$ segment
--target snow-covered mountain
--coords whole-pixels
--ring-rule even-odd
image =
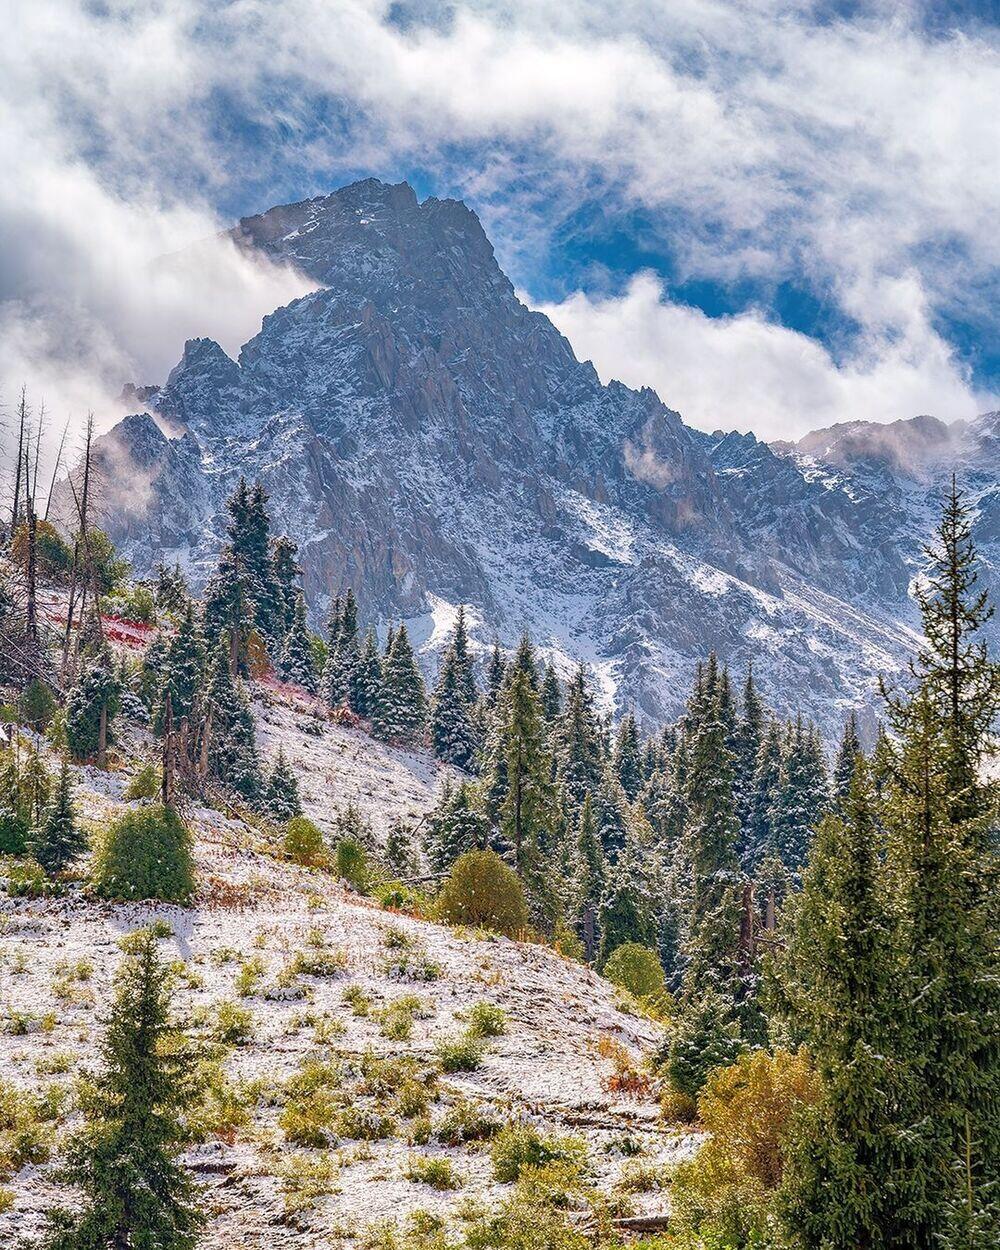
[[[272,313],[234,362],[210,339],[191,340],[163,386],[131,392],[145,411],[127,417],[101,440],[107,526],[141,571],[179,558],[199,581],[207,572],[224,528],[223,501],[240,474],[264,480],[277,526],[297,540],[315,625],[333,594],[352,584],[366,618],[409,620],[426,653],[433,654],[461,601],[471,606],[480,639],[514,639],[525,628],[554,656],[588,661],[605,696],[657,720],[677,714],[694,662],[712,647],[737,668],[751,658],[769,697],[781,711],[804,706],[832,733],[848,707],[868,705],[876,673],[896,670],[913,645],[914,613],[906,595],[941,487],[955,461],[982,497],[984,537],[996,529],[998,415],[959,429],[922,418],[888,427],[852,423],[773,449],[748,435],[694,432],[650,390],[603,383],[547,318],[519,302],[475,214],[457,200],[418,199],[410,187],[366,180],[326,196],[244,219],[232,233],[239,246],[294,264],[318,285],[316,291]]]

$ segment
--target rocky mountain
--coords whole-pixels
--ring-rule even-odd
[[[131,391],[142,412],[129,416],[100,441],[106,524],[141,572],[179,558],[198,582],[206,575],[224,529],[223,501],[240,474],[264,480],[277,524],[299,542],[306,592],[317,627],[333,594],[352,584],[367,618],[407,620],[430,662],[459,602],[469,604],[480,640],[513,640],[526,628],[555,657],[589,663],[604,698],[658,720],[676,715],[695,660],[712,647],[737,668],[751,658],[768,695],[781,711],[803,705],[833,734],[847,707],[868,705],[877,671],[896,671],[912,645],[913,610],[906,593],[932,519],[934,494],[956,460],[971,472],[988,512],[995,475],[996,416],[960,430],[923,418],[886,428],[855,423],[772,448],[748,435],[694,432],[650,390],[603,383],[548,320],[519,302],[475,214],[461,202],[417,198],[410,187],[367,180],[322,197],[242,220],[231,235],[241,248],[295,264],[318,289],[271,314],[234,362],[210,339],[192,340],[162,386]],[[976,460],[988,445],[992,468]]]

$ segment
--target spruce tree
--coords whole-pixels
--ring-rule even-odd
[[[358,632],[357,605],[352,589],[348,589],[343,604],[338,598],[330,623],[329,650],[322,681],[322,695],[331,708],[346,704],[350,707],[354,685],[354,676],[360,653]]]
[[[506,673],[506,662],[497,641],[492,650],[487,670],[487,685],[485,697],[490,706],[495,705]]]
[[[862,754],[855,713],[852,711],[846,720],[836,760],[832,778],[832,794],[834,802],[839,806],[845,802],[850,789],[858,759]]]
[[[44,811],[41,822],[32,835],[29,848],[31,854],[50,876],[57,873],[71,865],[87,849],[87,839],[83,830],[76,824],[74,808],[71,776],[68,762],[64,760],[61,767],[58,782]]]
[[[260,763],[256,745],[256,728],[246,689],[239,677],[234,681],[229,666],[228,650],[225,643],[220,643],[210,668],[205,697],[206,729],[208,736],[207,762],[208,774],[219,784],[232,790],[249,802],[256,802],[260,797],[263,785]]]
[[[430,718],[431,743],[436,758],[467,771],[474,771],[478,747],[478,737],[473,717],[473,704],[468,700],[467,686],[463,686],[460,663],[453,649],[449,649],[445,657],[433,699]]]
[[[491,841],[487,819],[477,806],[473,789],[468,783],[463,782],[457,787],[446,786],[439,802],[430,817],[426,842],[429,862],[436,873],[446,873],[459,856],[475,850],[499,849]]]
[[[199,701],[205,676],[206,647],[190,600],[184,617],[168,646],[162,665],[163,677],[153,718],[154,732],[163,733],[167,695],[170,696],[171,713],[175,726],[186,716],[193,725],[199,708]]]
[[[455,626],[448,649],[453,654],[457,677],[462,696],[468,705],[472,706],[478,698],[478,691],[475,674],[475,663],[472,655],[466,622],[464,605],[459,605]]]
[[[272,543],[271,556],[275,594],[275,622],[276,636],[286,638],[289,632],[294,627],[299,584],[302,569],[297,560],[298,546],[286,536],[280,536]]]
[[[608,869],[608,876],[597,917],[599,933],[598,966],[603,968],[609,957],[619,946],[633,942],[644,946],[656,947],[656,931],[653,901],[649,893],[647,875],[640,856],[630,848]]]
[[[546,667],[540,694],[543,715],[547,723],[551,726],[555,725],[562,711],[562,695],[559,678],[551,661]]]
[[[634,715],[630,712],[621,721],[616,739],[612,765],[613,771],[629,802],[634,802],[638,796],[644,780],[641,750],[637,726]]]
[[[577,831],[573,871],[573,913],[576,931],[583,944],[586,962],[593,963],[598,953],[600,937],[598,918],[607,883],[607,866],[593,818],[590,796],[584,798],[580,812]]]
[[[805,861],[814,830],[828,803],[828,789],[821,747],[816,732],[799,717],[790,733],[784,749],[779,776],[777,794],[771,812],[773,846],[784,867],[793,875],[798,873]]]
[[[215,570],[206,587],[203,602],[203,622],[208,644],[212,649],[221,640],[225,640],[229,646],[230,664],[234,676],[246,669],[251,632],[257,627],[253,584],[244,556],[228,545],[222,548]],[[190,603],[182,630],[191,628],[188,619],[193,612]]]
[[[181,1116],[190,1094],[190,1061],[184,1041],[170,1020],[169,970],[157,954],[155,938],[149,933],[133,940],[130,952],[117,976],[115,997],[101,1047],[101,1065],[84,1102],[85,1125],[70,1142],[62,1178],[81,1194],[71,1210],[56,1210],[49,1215],[44,1250],[102,1250],[106,1247],[146,1247],[158,1250],[193,1250],[203,1219],[196,1206],[194,1186],[176,1158],[185,1140]]]
[[[584,668],[581,664],[567,691],[565,708],[557,727],[555,747],[557,766],[557,779],[565,789],[573,806],[579,807],[588,793],[593,793],[602,780],[604,768],[598,730],[590,696],[587,688]]]
[[[710,989],[737,996],[741,879],[737,855],[739,826],[734,797],[733,756],[727,745],[727,728],[723,713],[722,690],[708,665],[702,677],[702,689],[696,689],[697,713],[690,742],[687,781],[687,817],[681,848],[687,895],[687,913],[683,946],[685,996],[695,1000]]]
[[[537,692],[539,688],[538,663],[534,647],[529,636],[525,633],[521,638],[518,646],[510,662],[510,674],[521,672],[526,676],[533,690]]]
[[[103,750],[113,739],[113,720],[120,707],[120,692],[110,651],[104,645],[93,660],[83,665],[77,681],[68,694],[66,712],[66,730],[69,749],[74,759],[81,761],[96,757],[101,764]]]
[[[887,876],[885,835],[874,816],[872,788],[864,762],[856,756],[853,779],[839,815],[826,815],[819,826],[809,857],[801,892],[791,900],[786,920],[787,948],[779,954],[778,975],[784,1002],[783,1012],[795,1044],[806,1044],[822,1079],[822,1099],[799,1120],[791,1143],[781,1196],[781,1210],[791,1244],[813,1250],[851,1250],[859,1246],[918,1246],[906,1195],[906,1134],[903,1089],[906,1072],[900,1048],[902,1036],[893,1015],[900,972],[890,882]]]
[[[530,856],[549,850],[555,821],[554,796],[551,783],[551,763],[546,750],[544,725],[539,699],[526,666],[514,667],[502,692],[498,709],[506,776],[506,791],[500,813],[501,829],[504,837],[513,845],[515,868],[525,876]]]
[[[767,729],[767,712],[754,681],[752,665],[748,664],[742,695],[741,706],[732,741],[734,776],[734,789],[741,829],[740,847],[741,851],[750,843],[753,818],[756,774],[761,749]]]
[[[263,806],[266,813],[277,823],[283,823],[294,817],[302,814],[302,809],[296,776],[284,753],[283,748],[279,746],[279,751],[276,758],[263,795]]]
[[[283,679],[301,686],[310,693],[315,693],[317,687],[310,636],[306,624],[304,595],[298,590],[295,599],[293,622],[284,640],[279,662],[279,671]]]
[[[775,853],[775,839],[773,818],[777,803],[781,779],[782,751],[782,739],[780,727],[776,722],[771,722],[766,731],[756,761],[745,824],[742,828],[739,858],[744,871],[754,877],[763,861]]]
[[[629,826],[629,815],[628,800],[622,787],[610,772],[606,772],[601,782],[590,796],[594,823],[598,838],[604,854],[609,863],[615,863],[627,844]]]
[[[368,720],[373,718],[382,696],[383,684],[383,670],[377,635],[374,627],[370,626],[366,632],[351,675],[349,697],[350,708],[358,715]]]
[[[391,651],[384,664],[382,692],[373,722],[375,733],[384,740],[416,744],[422,739],[426,721],[426,698],[423,681],[404,624],[395,633]]]

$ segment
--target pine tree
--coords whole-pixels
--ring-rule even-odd
[[[624,849],[628,838],[629,820],[628,800],[616,777],[608,772],[590,796],[595,827],[602,850],[609,863],[615,863]]]
[[[607,867],[593,817],[590,796],[587,795],[581,808],[576,836],[575,858],[573,876],[573,913],[576,930],[583,944],[586,961],[593,964],[598,952],[600,935],[598,927],[598,915],[607,884]]]
[[[390,828],[385,845],[385,859],[388,870],[397,878],[403,880],[415,876],[418,870],[418,861],[413,842],[412,830],[401,820],[396,820]]]
[[[352,710],[358,715],[369,720],[373,718],[382,696],[383,684],[383,674],[382,661],[377,636],[374,627],[369,627],[359,651],[351,676],[349,702]]]
[[[899,1049],[901,1035],[891,1013],[899,975],[891,886],[885,871],[886,839],[875,818],[870,781],[863,760],[855,756],[854,775],[840,815],[826,815],[819,826],[804,875],[802,891],[789,904],[787,949],[779,957],[778,974],[785,1001],[784,1012],[796,1042],[807,1046],[822,1079],[822,1098],[799,1121],[790,1150],[781,1198],[782,1214],[793,1246],[850,1250],[859,1246],[917,1246],[903,1191],[906,1161],[900,1082],[905,1069]]]
[[[222,548],[215,571],[206,586],[203,603],[204,630],[209,646],[213,648],[221,640],[226,640],[229,648],[231,669],[235,675],[246,668],[250,635],[256,624],[252,582],[243,556],[227,545]],[[189,603],[187,615],[191,615],[192,609]]]
[[[67,698],[66,719],[67,740],[71,754],[77,761],[95,758],[103,766],[104,751],[113,738],[113,720],[120,707],[120,694],[111,654],[105,645],[93,660],[82,667],[77,682],[71,689]]]
[[[529,858],[550,848],[555,817],[554,798],[550,779],[551,767],[545,744],[545,733],[539,699],[526,666],[514,668],[502,692],[498,709],[506,774],[506,791],[500,814],[501,829],[504,837],[513,845],[515,868],[526,877]]]
[[[228,663],[228,651],[225,643],[220,643],[210,669],[205,698],[208,774],[218,783],[234,791],[249,802],[256,802],[260,797],[263,786],[260,763],[256,745],[256,728],[246,689],[239,677],[234,681]]]
[[[431,742],[436,758],[467,771],[474,770],[479,743],[473,718],[473,704],[468,700],[467,685],[463,687],[460,663],[453,649],[449,649],[445,657],[433,700],[430,718]]]
[[[598,729],[586,683],[585,671],[581,664],[567,691],[565,708],[557,727],[555,748],[557,765],[557,779],[566,791],[574,807],[579,807],[588,793],[593,793],[602,780],[604,768]]]
[[[740,852],[749,845],[752,834],[756,773],[761,749],[767,729],[768,714],[754,682],[752,665],[748,664],[740,711],[736,724],[732,745],[734,756],[734,789],[741,829]]]
[[[154,732],[163,733],[166,700],[169,693],[173,720],[176,725],[186,716],[193,725],[196,717],[205,674],[206,656],[205,644],[194,613],[193,605],[189,602],[183,620],[168,646],[163,663],[163,679],[153,717]]]
[[[546,667],[540,694],[543,715],[548,725],[554,726],[559,719],[562,709],[562,695],[559,678],[551,661]]]
[[[302,810],[296,777],[284,754],[283,748],[279,747],[279,751],[266,786],[263,798],[263,808],[275,823],[283,823],[295,816],[302,815]]]
[[[157,565],[155,572],[157,579],[155,593],[156,606],[161,612],[171,615],[181,615],[185,610],[190,597],[188,585],[178,561],[172,570],[161,563]]]
[[[147,1247],[162,1250],[193,1250],[202,1221],[188,1174],[176,1159],[185,1138],[181,1118],[190,1090],[188,1051],[170,1019],[169,972],[158,956],[154,936],[150,932],[137,939],[117,977],[116,993],[101,1048],[102,1068],[94,1080],[84,1106],[86,1125],[71,1141],[62,1178],[82,1195],[72,1211],[51,1212],[44,1250],[95,1250],[106,1247]]]
[[[273,542],[271,550],[271,562],[275,592],[275,620],[276,636],[285,638],[294,627],[299,584],[302,569],[297,560],[298,546],[286,536],[280,536]]]
[[[38,750],[30,747],[26,756],[19,781],[20,794],[25,805],[29,821],[35,826],[41,822],[43,812],[50,799],[52,788],[52,781]]]
[[[423,683],[408,636],[405,625],[401,625],[395,634],[391,651],[384,664],[382,693],[373,722],[376,734],[385,740],[396,740],[408,743],[418,743],[423,736],[426,720],[426,697]]]
[[[822,753],[818,738],[811,728],[804,725],[800,716],[792,729],[783,752],[776,797],[771,814],[773,845],[776,853],[787,870],[794,875],[799,872],[805,860],[814,830],[828,802],[828,791]]]
[[[647,876],[639,856],[629,848],[608,871],[608,877],[598,914],[599,943],[598,966],[602,969],[613,951],[622,945],[632,942],[655,948],[656,938],[653,902],[649,894]]]
[[[690,743],[687,782],[687,820],[681,847],[687,890],[687,913],[683,946],[685,995],[693,1001],[711,989],[737,996],[741,877],[736,851],[739,828],[733,791],[733,756],[727,745],[727,728],[723,713],[720,685],[713,681],[710,665],[704,674]],[[714,695],[705,694],[707,689],[714,689]]]
[[[75,822],[71,776],[68,762],[63,760],[57,785],[47,805],[40,823],[32,836],[29,849],[32,855],[48,874],[52,875],[65,869],[87,849],[87,839],[85,833]]]
[[[614,773],[629,802],[634,802],[638,796],[643,783],[643,773],[642,758],[637,725],[633,714],[629,712],[621,721],[616,739],[612,765]]]
[[[832,777],[832,789],[834,801],[839,805],[845,801],[849,792],[857,763],[862,753],[860,741],[858,737],[856,715],[852,710],[846,721]]]
[[[440,800],[429,821],[427,839],[427,853],[432,869],[437,873],[446,873],[459,856],[475,850],[498,849],[491,842],[488,822],[484,814],[478,809],[472,787],[463,781],[457,788],[446,785]]]
[[[301,686],[310,693],[315,693],[317,688],[310,637],[306,624],[304,595],[298,590],[295,600],[293,623],[285,638],[279,662],[279,670],[283,679]]]

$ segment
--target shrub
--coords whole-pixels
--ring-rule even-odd
[[[215,1040],[225,1045],[240,1046],[249,1042],[253,1032],[253,1016],[249,1010],[230,1001],[224,999],[212,1009],[211,1033]]]
[[[461,1186],[462,1180],[453,1172],[451,1162],[448,1158],[442,1157],[416,1156],[409,1160],[404,1175],[412,1182],[426,1184],[437,1190],[454,1190]]]
[[[353,840],[345,839],[337,843],[334,856],[336,874],[360,892],[364,894],[368,884],[368,872],[367,857],[363,847]]]
[[[353,1014],[359,1018],[367,1017],[371,1010],[370,998],[360,985],[352,984],[345,988],[342,995],[343,1001],[350,1006]]]
[[[147,763],[132,776],[123,794],[123,801],[154,800],[160,796],[162,787],[161,769],[153,763]]]
[[[603,971],[605,978],[639,998],[658,993],[663,990],[665,983],[664,972],[659,957],[655,951],[638,943],[630,942],[617,947],[610,956]]]
[[[734,1065],[712,1072],[698,1101],[698,1114],[709,1135],[694,1158],[677,1167],[671,1197],[679,1226],[701,1234],[713,1244],[738,1246],[769,1243],[773,1230],[773,1196],[783,1174],[785,1140],[794,1117],[804,1107],[817,1102],[820,1081],[803,1050],[794,1055],[780,1049],[772,1055],[764,1050],[742,1055]]]
[[[9,802],[0,798],[0,855],[23,856],[26,851],[30,826],[25,812]]]
[[[342,1110],[336,1121],[335,1127],[338,1134],[347,1139],[370,1141],[381,1140],[394,1136],[395,1124],[391,1118],[380,1114],[374,1110],[351,1106]]]
[[[490,929],[512,936],[524,930],[528,923],[528,914],[523,889],[517,876],[493,851],[473,851],[460,856],[455,862],[438,898],[437,909],[441,919],[450,924],[460,924]]]
[[[295,816],[288,821],[286,826],[283,845],[285,854],[296,863],[307,866],[315,866],[325,862],[326,854],[322,832],[316,824],[304,816]]]
[[[446,1073],[473,1071],[480,1067],[483,1059],[483,1047],[481,1041],[467,1034],[461,1037],[441,1040],[435,1048],[442,1070]]]
[[[181,903],[189,902],[194,891],[194,874],[189,831],[174,809],[155,806],[127,812],[110,826],[101,840],[95,858],[93,876],[94,889],[102,897],[112,899],[153,899]]]
[[[344,972],[348,965],[348,958],[345,952],[338,950],[312,950],[296,952],[289,969],[293,975],[304,975],[319,978],[332,978]]]
[[[507,1124],[495,1138],[491,1151],[494,1178],[499,1182],[506,1183],[518,1180],[526,1167],[537,1167],[561,1161],[579,1167],[585,1162],[586,1150],[584,1143],[577,1138],[544,1136],[533,1126],[525,1124]]]
[[[58,888],[56,884],[50,880],[41,866],[33,861],[23,861],[17,862],[7,861],[6,865],[0,868],[0,876],[5,877],[7,893],[10,897],[21,897],[31,899],[46,897],[56,893]]]
[[[488,1140],[496,1136],[503,1127],[500,1121],[488,1107],[461,1098],[446,1113],[435,1130],[435,1137],[445,1146],[459,1146],[469,1142]]]
[[[294,1154],[282,1163],[280,1173],[285,1215],[290,1218],[313,1209],[321,1197],[333,1192],[334,1184],[339,1168],[336,1159],[325,1153],[315,1156]]]
[[[287,1141],[295,1145],[313,1148],[319,1148],[334,1144],[337,1136],[334,1126],[341,1109],[340,1099],[328,1090],[321,1089],[306,1096],[297,1097],[289,1101],[279,1116],[278,1123]]]
[[[26,686],[19,699],[19,713],[22,721],[39,732],[47,727],[57,706],[56,700],[46,684],[38,678],[34,678]]]
[[[394,980],[421,982],[434,981],[441,977],[441,967],[427,957],[426,953],[418,949],[397,951],[383,960],[382,969],[384,975]]]
[[[469,1027],[468,1031],[471,1036],[483,1038],[491,1038],[501,1036],[507,1032],[507,1013],[498,1005],[487,1002],[478,1002],[468,1012]]]

